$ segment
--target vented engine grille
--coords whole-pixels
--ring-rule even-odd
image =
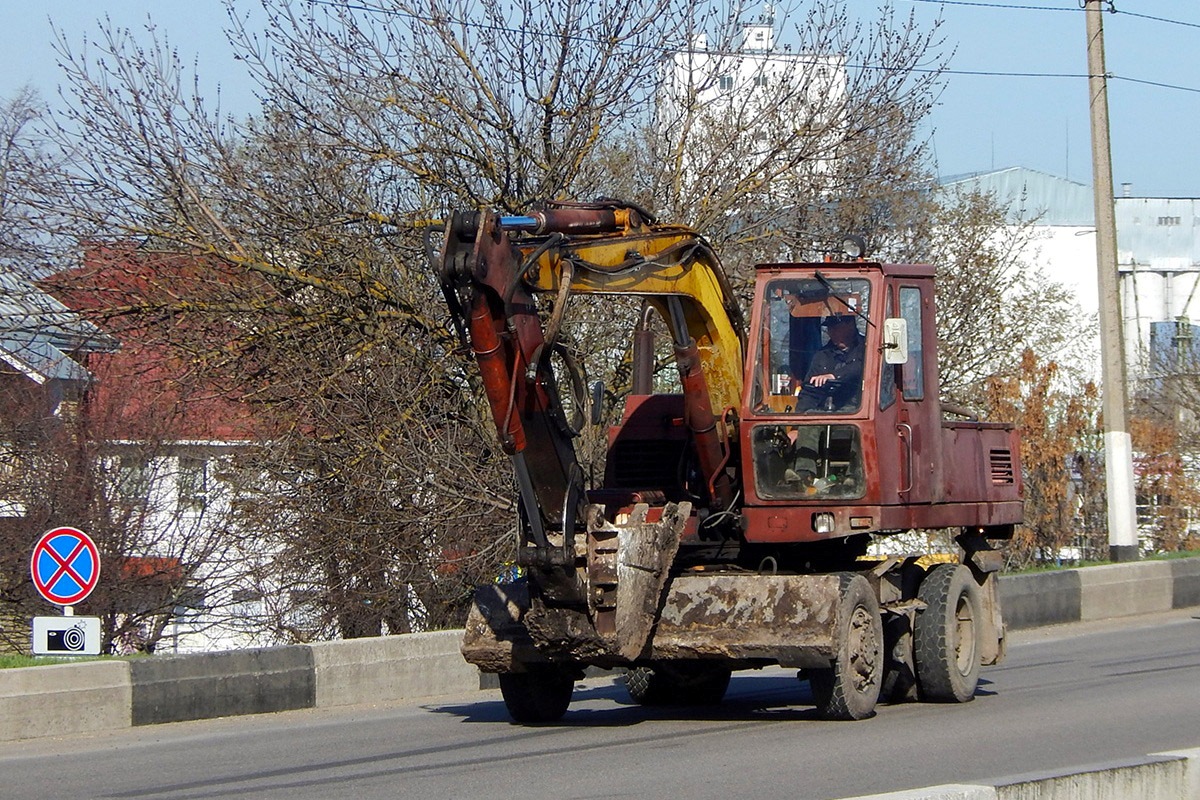
[[[991,449],[989,458],[991,479],[992,485],[1012,485],[1015,480],[1012,454],[1010,450],[1004,449]]]

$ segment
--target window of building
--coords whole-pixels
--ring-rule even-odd
[[[1157,219],[1157,226],[1179,226],[1181,223],[1181,217],[1177,216],[1159,216]]]
[[[726,75],[719,76],[719,89],[722,91],[732,91],[734,84],[734,80],[732,76]]]
[[[232,593],[232,602],[236,604],[240,604],[260,602],[263,598],[262,593],[256,589],[234,589]]]
[[[754,77],[754,85],[758,87],[764,87],[768,85],[767,74],[760,73]]]
[[[193,456],[179,456],[178,481],[179,503],[182,510],[189,511],[203,511],[207,505],[208,495],[208,463],[206,459]]]
[[[119,494],[124,500],[132,502],[144,502],[149,495],[153,476],[148,460],[140,454],[132,453],[121,455],[118,460],[117,473],[117,487]]]

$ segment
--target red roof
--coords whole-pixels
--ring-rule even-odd
[[[89,355],[86,366],[98,379],[85,407],[101,438],[136,441],[160,440],[247,441],[261,437],[261,426],[249,404],[241,400],[236,387],[221,385],[203,372],[200,354],[220,347],[218,328],[195,325],[187,315],[172,312],[181,302],[203,300],[204,294],[245,282],[220,260],[143,251],[131,242],[87,245],[81,267],[57,274],[42,282],[43,288],[75,310],[88,314],[94,322],[122,343],[117,353]],[[134,313],[149,308],[151,313]]]

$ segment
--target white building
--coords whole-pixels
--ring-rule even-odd
[[[735,167],[749,174],[768,172],[773,161],[778,163],[780,145],[797,151],[830,152],[824,139],[841,126],[846,114],[847,78],[844,56],[833,54],[792,52],[790,45],[777,47],[774,16],[768,5],[766,14],[758,21],[744,26],[732,40],[711,43],[706,33],[695,36],[689,49],[671,54],[664,63],[665,76],[658,102],[658,125],[661,131],[680,145],[687,169],[724,170]],[[820,174],[828,164],[815,159],[806,165],[809,171]]]
[[[1200,331],[1189,321],[1200,316],[1200,199],[1132,197],[1132,187],[1126,184],[1115,201],[1119,274],[1128,376],[1135,391],[1149,388],[1165,367],[1178,362],[1171,352],[1191,348],[1191,340],[1200,341]],[[1048,278],[1071,288],[1085,314],[1095,314],[1099,309],[1093,194],[1090,186],[1029,169],[1013,168],[943,179],[945,187],[976,188],[993,193],[1009,205],[1011,221],[1033,220],[1036,234],[1026,258],[1040,267]]]

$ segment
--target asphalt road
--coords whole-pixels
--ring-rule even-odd
[[[497,692],[483,692],[414,705],[307,711],[139,728],[107,734],[0,744],[0,798],[286,798],[292,800],[315,798],[642,798],[830,798],[1063,769],[1172,749],[1200,747],[1200,610],[1122,621],[1047,628],[1016,635],[1004,665],[985,669],[983,684],[974,702],[960,705],[882,705],[875,719],[844,724],[816,720],[806,685],[783,669],[735,674],[725,704],[706,711],[644,709],[630,704],[621,687],[603,679],[582,683],[562,724],[528,729],[510,725]]]

